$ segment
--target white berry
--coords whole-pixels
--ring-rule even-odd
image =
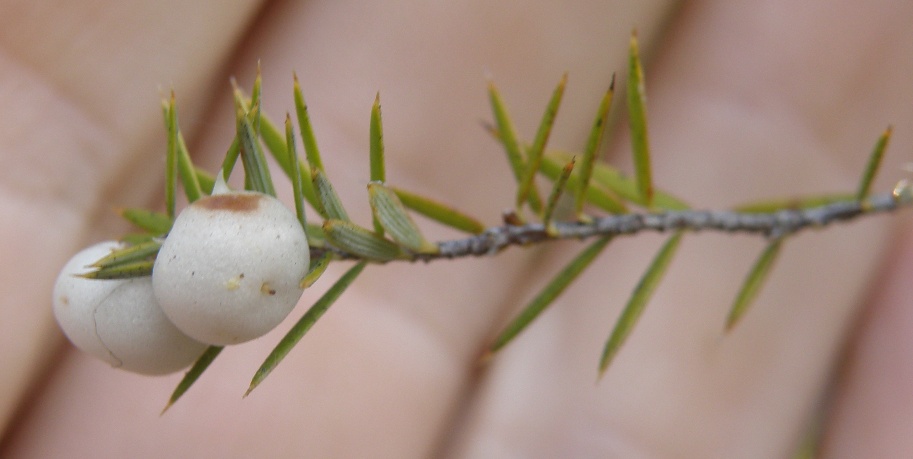
[[[116,367],[133,372],[152,375],[172,373],[188,366],[202,354],[206,345],[190,338],[181,332],[166,318],[154,298],[151,279],[147,277],[112,280],[95,280],[74,276],[92,271],[88,266],[121,246],[119,242],[109,241],[94,245],[76,254],[63,268],[56,281],[53,294],[53,308],[56,319],[67,337],[79,349]]]
[[[240,343],[262,336],[277,326],[294,308],[303,291],[299,284],[309,268],[309,247],[302,226],[293,214],[275,198],[257,192],[230,192],[202,198],[194,202],[179,214],[158,255],[153,270],[153,283],[155,295],[164,312],[175,325],[189,336],[206,343],[222,345]]]

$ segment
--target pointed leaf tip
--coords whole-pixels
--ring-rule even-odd
[[[575,198],[575,209],[578,219],[582,217],[584,204],[587,200],[587,194],[592,176],[598,150],[601,145],[608,121],[608,113],[610,109],[614,93],[614,78],[613,81],[603,97],[598,108],[584,151],[578,172],[579,182]]]
[[[366,266],[366,262],[360,262],[351,268],[330,287],[308,310],[281,340],[265,360],[253,377],[246,392],[244,397],[251,393],[275,368],[287,355],[312,327],[354,281]]]
[[[537,317],[560,296],[569,285],[592,263],[612,239],[611,237],[602,237],[591,244],[576,257],[544,287],[528,305],[504,329],[489,348],[489,353],[495,353],[504,347],[523,331]]]
[[[391,187],[404,206],[414,211],[440,223],[462,231],[474,234],[480,234],[485,230],[485,226],[476,219],[455,209],[444,204],[421,195],[398,188]]]
[[[630,299],[622,312],[613,329],[611,334],[604,347],[599,366],[599,378],[602,378],[621,346],[625,341],[643,312],[653,293],[666,271],[675,254],[684,233],[680,231],[670,237],[657,254],[635,288]]]
[[[527,163],[514,126],[503,99],[493,81],[489,80],[488,85],[489,99],[494,118],[497,131],[497,137],[503,147],[518,187],[522,186],[526,173]],[[539,213],[542,209],[542,202],[535,187],[530,187],[528,194],[528,201],[534,212]]]
[[[187,372],[175,389],[161,413],[162,415],[181,398],[186,392],[199,378],[215,359],[223,349],[223,346],[218,346],[212,345],[208,347]]]
[[[646,94],[642,64],[640,58],[636,30],[631,35],[627,87],[627,95],[630,135],[638,189],[640,196],[648,208],[653,206],[653,190],[647,117],[646,112]]]
[[[872,184],[879,170],[884,154],[889,143],[893,128],[889,125],[879,138],[874,146],[860,180],[856,195],[856,199],[861,201],[867,198],[870,192]]]
[[[747,311],[749,307],[757,296],[767,279],[777,258],[782,246],[783,239],[779,238],[771,242],[761,254],[747,275],[733,304],[727,317],[725,328],[729,333],[737,324]]]
[[[527,201],[531,193],[535,191],[535,178],[540,169],[543,157],[564,93],[567,81],[566,71],[556,86],[543,114],[541,121],[532,145],[528,148],[526,166],[519,180],[517,196],[515,206],[519,210],[523,203]]]

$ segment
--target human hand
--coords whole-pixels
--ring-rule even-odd
[[[909,148],[913,125],[909,7],[903,2],[741,6],[723,2],[689,3],[663,23],[670,4],[587,5],[547,2],[396,5],[294,2],[260,5],[184,4],[68,6],[20,5],[0,30],[7,56],[2,73],[8,110],[0,127],[0,151],[9,166],[1,172],[0,208],[15,219],[3,226],[4,267],[0,354],[4,367],[1,411],[8,420],[17,404],[22,409],[7,429],[2,450],[12,456],[139,456],[488,457],[782,456],[791,454],[812,419],[849,329],[856,330],[856,362],[844,375],[827,431],[826,452],[853,457],[853,451],[910,452],[902,384],[910,366],[896,351],[906,339],[903,283],[913,246],[900,231],[902,219],[880,219],[790,240],[762,296],[734,333],[722,335],[727,305],[761,246],[757,240],[709,235],[689,236],[643,318],[601,383],[594,385],[598,352],[634,284],[661,241],[654,237],[619,240],[544,316],[484,368],[477,363],[480,352],[498,329],[576,249],[573,243],[446,264],[371,267],[249,399],[239,398],[253,372],[287,326],[258,341],[226,350],[184,398],[163,417],[157,415],[177,378],[147,378],[115,371],[68,348],[52,359],[60,339],[47,301],[56,271],[79,246],[120,233],[109,207],[160,202],[163,134],[155,87],[175,86],[181,120],[199,162],[214,171],[234,130],[225,69],[249,82],[259,58],[263,65],[266,112],[276,118],[291,108],[290,71],[298,71],[328,170],[348,207],[366,222],[367,118],[375,90],[383,94],[389,181],[441,199],[492,222],[514,195],[498,148],[476,125],[488,115],[481,73],[487,67],[503,91],[520,129],[530,135],[553,84],[566,69],[571,77],[552,146],[579,149],[612,70],[624,71],[628,32],[635,24],[648,53],[648,105],[656,181],[692,203],[717,208],[765,197],[851,189],[874,139],[889,122],[896,125],[885,184]],[[627,165],[629,148],[622,127],[608,159]],[[326,279],[307,292],[291,320],[328,285]],[[870,317],[857,327],[860,305]],[[887,403],[872,394],[897,394]],[[853,426],[864,418],[869,430]]]

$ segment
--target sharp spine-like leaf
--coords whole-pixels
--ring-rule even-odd
[[[250,179],[253,190],[273,196],[276,195],[272,182],[269,171],[262,153],[257,136],[250,118],[249,114],[245,113],[242,106],[238,106],[237,115],[237,137],[239,141],[240,155],[245,171],[245,176]]]
[[[179,173],[187,200],[191,203],[195,201],[204,195],[198,175],[191,158],[182,133],[178,129],[178,163]]]
[[[110,254],[100,259],[91,265],[91,267],[102,269],[116,266],[149,258],[157,253],[161,246],[160,242],[154,240],[150,240],[142,243],[133,245],[112,251]]]
[[[251,122],[255,133],[259,136],[261,131],[260,120],[260,114],[262,111],[262,77],[260,64],[258,60],[256,74],[251,93],[250,103],[249,107],[245,107],[251,116]],[[232,83],[237,93],[239,89],[232,78]]]
[[[646,207],[653,207],[653,190],[651,164],[646,112],[646,98],[643,69],[639,54],[639,50],[636,32],[631,34],[627,88],[627,97],[632,148],[636,175],[636,180],[638,192]]]
[[[290,159],[287,140],[268,116],[260,114],[261,136],[269,152],[289,179],[294,181],[294,174],[299,174],[302,178],[301,184],[302,186],[301,192],[303,196],[319,214],[323,215],[323,209],[318,199],[312,183],[309,179],[303,179],[311,176],[310,168],[307,162],[303,158]],[[292,169],[299,169],[296,171]]]
[[[342,203],[330,181],[322,170],[318,169],[312,169],[312,182],[327,219],[350,221],[349,217]]]
[[[376,234],[349,221],[337,220],[327,220],[322,227],[327,239],[332,245],[344,251],[369,260],[383,262],[392,260],[402,257],[403,253],[398,245]]]
[[[419,229],[407,212],[405,207],[394,192],[378,181],[367,184],[369,199],[374,219],[398,244],[415,253],[437,253],[437,246],[427,241],[422,235]]]
[[[595,163],[593,167],[593,175],[592,180],[626,200],[643,207],[653,207],[664,210],[687,210],[691,207],[680,199],[665,191],[654,189],[652,205],[648,205],[638,190],[637,181],[626,176],[616,168],[604,163]],[[567,161],[572,155],[565,153],[554,153],[555,157],[562,161]]]
[[[386,181],[385,167],[383,130],[382,125],[382,120],[379,91],[378,92],[371,110],[369,137],[369,146],[370,180],[373,182],[378,182],[382,183]],[[384,227],[375,215],[373,221],[375,232],[383,236]]]
[[[609,88],[602,99],[599,106],[583,155],[580,166],[578,169],[579,183],[576,191],[575,202],[575,209],[578,220],[583,214],[584,205],[587,200],[587,191],[589,187],[593,169],[596,159],[608,121],[608,114],[614,94],[615,77],[613,73]]]
[[[220,168],[226,181],[230,177],[238,158],[240,155],[240,145],[237,135],[232,141],[227,151],[224,159]]]
[[[523,180],[524,172],[526,168],[526,162],[514,127],[502,98],[493,81],[489,80],[488,86],[490,101],[497,128],[498,137],[503,145],[515,178],[518,184]],[[533,186],[529,191],[529,197],[528,201],[534,212],[539,213],[542,209],[541,199]]]
[[[783,238],[779,238],[771,241],[759,257],[747,275],[731,308],[726,320],[726,330],[731,331],[744,315],[762,287],[768,276],[775,262],[782,247]]]
[[[166,126],[168,135],[167,143],[165,185],[165,202],[167,215],[171,218],[175,217],[176,207],[177,157],[178,141],[178,132],[175,109],[175,96],[172,90],[170,99],[166,107],[166,116],[167,122]]]
[[[396,194],[404,206],[414,211],[440,223],[465,232],[473,234],[480,234],[485,230],[485,226],[475,218],[469,216],[446,205],[423,196],[395,187],[390,187]]]
[[[267,377],[292,349],[338,298],[352,283],[363,270],[366,265],[364,261],[349,269],[305,314],[282,339],[265,360],[254,376],[244,396],[249,394]]]
[[[613,194],[602,188],[590,185],[587,189],[587,202],[611,214],[621,214],[629,212],[627,207]],[[550,180],[555,181],[561,177],[565,167],[556,159],[548,156],[543,158],[540,171],[544,175]],[[579,186],[579,179],[575,174],[571,174],[568,178],[566,188],[572,190],[576,190]],[[567,162],[573,160],[575,156],[568,156]]]
[[[602,377],[619,349],[626,339],[644,310],[652,294],[665,272],[678,247],[684,233],[680,231],[667,240],[655,257],[635,288],[630,299],[616,323],[609,338],[605,344],[599,365],[599,375]]]
[[[290,177],[293,187],[293,193],[296,215],[304,230],[307,228],[307,224],[304,206],[303,202],[302,179],[298,165],[299,159],[297,154],[293,128],[292,127],[290,115],[287,113],[285,124],[286,141],[288,158],[290,165],[289,169],[291,172]]]
[[[495,353],[509,343],[551,304],[597,257],[610,241],[612,237],[603,237],[595,241],[570,262],[567,266],[552,279],[505,329],[499,334],[489,349],[489,353]]]
[[[870,156],[863,174],[860,180],[856,195],[857,200],[862,201],[867,198],[870,192],[872,183],[877,174],[892,133],[892,127],[888,126],[876,143]]]
[[[172,219],[168,215],[144,209],[134,208],[127,208],[119,210],[119,214],[126,220],[138,227],[149,232],[154,235],[162,235],[170,231],[172,224]]]
[[[324,170],[321,157],[308,113],[308,108],[304,100],[297,74],[293,74],[294,87],[293,92],[296,113],[308,163],[311,170]]]
[[[76,276],[88,279],[125,279],[150,276],[152,272],[154,261],[150,260],[137,261],[121,263],[111,266],[107,266],[103,268]]]
[[[532,145],[527,152],[527,158],[525,171],[520,180],[517,196],[515,204],[518,210],[526,201],[535,185],[535,178],[539,170],[543,155],[557,115],[567,82],[567,73],[565,73],[554,90],[551,98],[546,108],[541,121],[535,138]]]
[[[161,414],[163,414],[181,398],[186,392],[196,381],[222,351],[223,347],[213,345],[208,347],[187,372],[173,392]]]

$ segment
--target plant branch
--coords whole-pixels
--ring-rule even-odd
[[[909,206],[913,203],[896,192],[872,195],[864,201],[848,200],[802,209],[789,209],[765,213],[718,210],[691,210],[648,213],[633,213],[595,217],[589,222],[554,222],[553,230],[548,231],[542,223],[533,223],[522,225],[505,225],[489,228],[480,234],[462,239],[437,242],[439,251],[435,253],[407,254],[401,259],[409,261],[426,261],[492,255],[510,246],[532,244],[555,240],[574,239],[583,239],[595,236],[630,235],[646,231],[665,232],[678,230],[760,234],[770,239],[777,239],[810,227],[819,228],[838,222],[875,214],[890,212]],[[312,256],[319,256],[329,250],[344,259],[362,259],[358,256],[333,248],[312,248]]]

